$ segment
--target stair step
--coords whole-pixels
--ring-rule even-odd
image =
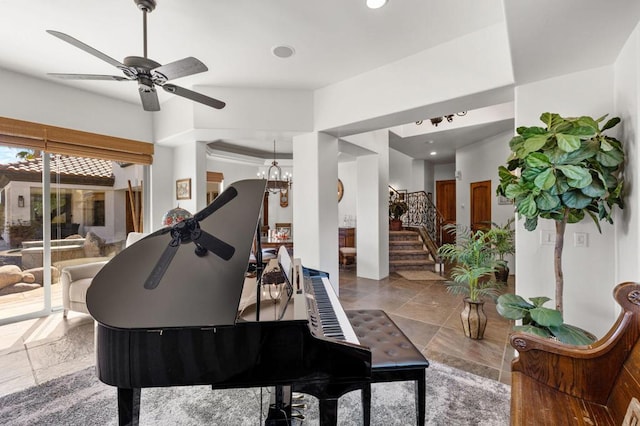
[[[423,250],[423,244],[419,241],[390,241],[389,246],[391,250]]]
[[[423,260],[419,261],[413,260],[389,260],[389,268],[390,272],[401,270],[435,270],[435,263],[431,260]]]
[[[432,259],[429,252],[425,248],[419,234],[413,230],[404,230],[400,231],[389,231],[389,268],[390,272],[401,270],[435,270],[435,263]]]
[[[414,231],[389,231],[389,238],[390,242],[393,241],[399,241],[412,240],[419,241],[419,235]]]
[[[416,262],[431,261],[431,260],[430,256],[420,255],[399,255],[395,256],[390,256],[389,260],[391,261],[389,262],[398,261],[411,261]]]

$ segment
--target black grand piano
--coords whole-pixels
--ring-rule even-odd
[[[269,284],[278,296],[275,300],[272,291],[262,297],[263,286],[245,275],[265,187],[264,179],[236,182],[193,218],[153,233],[124,250],[107,264],[94,279],[87,295],[88,309],[97,321],[96,336],[97,373],[100,380],[118,388],[118,411],[120,425],[138,424],[141,388],[195,385],[211,385],[213,389],[276,386],[277,406],[265,423],[271,425],[287,424],[290,419],[290,401],[286,394],[291,388],[317,397],[320,401],[320,423],[324,425],[337,424],[337,399],[346,392],[361,388],[371,375],[371,352],[359,342],[333,290],[327,274],[302,267],[298,261],[293,261],[281,249],[279,266],[285,275],[284,284]]]

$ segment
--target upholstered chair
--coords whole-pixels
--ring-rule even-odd
[[[101,261],[64,267],[61,272],[60,283],[61,281],[63,298],[64,318],[66,318],[70,310],[78,312],[89,313],[86,304],[86,294],[93,278],[108,261]]]
[[[64,313],[62,315],[66,318],[70,310],[78,312],[89,313],[86,304],[86,294],[93,278],[108,261],[101,261],[69,266],[64,267],[61,272],[60,280],[62,287]],[[126,248],[147,235],[146,233],[135,233],[133,232],[128,234],[125,245]]]

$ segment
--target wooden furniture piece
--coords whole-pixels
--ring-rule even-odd
[[[262,249],[273,249],[277,250],[281,246],[285,246],[291,256],[293,252],[293,239],[281,239],[261,238],[261,245]]]
[[[339,230],[339,248],[346,247],[356,247],[355,242],[356,242],[355,237],[355,228],[351,227],[340,227]]]
[[[426,392],[425,371],[429,364],[422,354],[388,316],[383,310],[347,310],[345,312],[361,344],[371,349],[371,380],[364,385],[362,392],[363,422],[365,426],[370,425],[371,383],[399,381],[415,381],[416,424],[422,426],[425,422],[425,402]]]
[[[604,337],[591,345],[585,346],[567,345],[525,333],[512,333],[510,340],[512,346],[519,351],[519,355],[512,363],[511,425],[640,425],[640,289],[640,283],[625,282],[614,288],[614,298],[623,310],[614,325]]]
[[[340,265],[345,266],[355,263],[356,259],[357,252],[355,247],[343,247],[339,249],[339,261]]]
[[[356,236],[354,227],[340,227],[339,230],[339,265],[344,266],[355,263],[356,257]]]

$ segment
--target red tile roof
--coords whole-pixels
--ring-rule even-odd
[[[51,161],[50,166],[52,175],[59,176],[61,183],[112,186],[114,181],[113,172],[113,162],[108,160],[79,157],[65,156],[54,156]],[[41,176],[43,168],[42,158],[27,160],[4,164],[0,164],[0,176],[4,175],[8,180],[19,181],[33,181]]]

